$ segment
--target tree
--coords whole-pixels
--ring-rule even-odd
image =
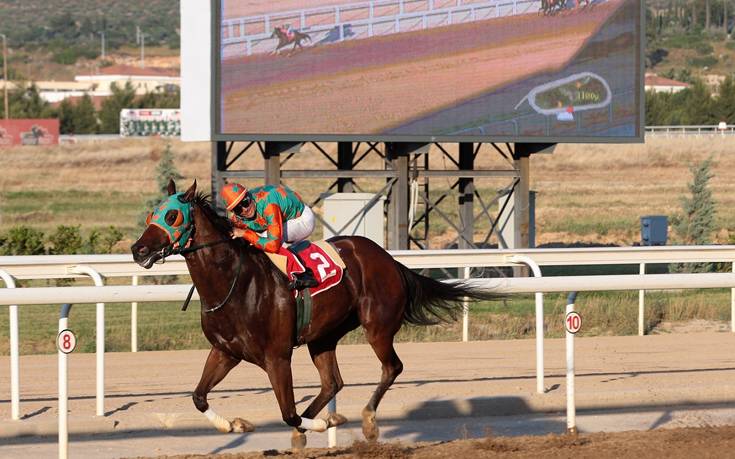
[[[146,202],[145,207],[146,209],[140,222],[143,227],[145,218],[149,212],[163,200],[168,194],[167,187],[170,180],[178,181],[184,177],[178,171],[175,165],[173,152],[170,143],[167,141],[164,151],[156,168],[157,193]]]
[[[63,99],[58,108],[58,114],[60,126],[60,134],[71,134],[75,133],[75,107],[67,97],[66,99]]]
[[[75,132],[78,134],[93,134],[98,132],[99,128],[99,124],[95,108],[91,97],[85,93],[74,108],[74,120]]]
[[[102,105],[100,112],[101,132],[106,133],[119,133],[120,123],[120,110],[127,108],[134,108],[135,94],[135,89],[128,80],[123,88],[119,88],[114,82],[111,86],[112,95],[106,98]]]
[[[50,104],[41,98],[37,87],[33,83],[26,87],[9,92],[9,109],[11,118],[44,118],[55,117],[55,111]]]
[[[691,196],[682,198],[683,215],[676,226],[677,232],[683,239],[686,244],[703,245],[711,242],[710,236],[714,228],[714,218],[716,213],[715,204],[709,184],[710,179],[714,176],[711,172],[712,156],[698,164],[691,167],[693,178],[688,187]]]

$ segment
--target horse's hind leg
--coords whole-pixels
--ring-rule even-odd
[[[362,412],[363,421],[362,426],[363,433],[368,440],[376,440],[379,435],[379,430],[375,420],[377,408],[385,393],[403,369],[403,365],[395,351],[393,344],[393,337],[395,332],[391,333],[387,330],[366,330],[367,334],[367,338],[375,353],[382,365],[382,374],[380,382],[370,400]]]
[[[202,375],[193,395],[193,401],[197,409],[205,415],[219,431],[226,433],[234,431],[237,432],[248,432],[254,430],[254,425],[237,417],[232,423],[214,412],[209,406],[207,399],[208,394],[229,372],[233,368],[239,363],[239,359],[233,358],[214,347],[210,351],[204,367]]]

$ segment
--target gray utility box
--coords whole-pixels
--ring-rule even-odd
[[[667,241],[667,235],[668,225],[667,216],[643,216],[641,219],[641,246],[653,246],[666,245]]]
[[[337,235],[358,235],[366,237],[372,240],[384,248],[384,205],[385,197],[367,193],[335,193],[324,198],[323,211],[323,216],[326,223],[323,228],[323,235],[324,239]],[[366,207],[372,201],[372,205]]]

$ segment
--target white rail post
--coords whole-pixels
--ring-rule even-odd
[[[328,447],[332,448],[337,446],[337,427],[328,427]],[[336,395],[328,402],[328,413],[331,414],[336,413],[336,404],[337,400]]]
[[[19,413],[19,340],[18,305],[9,305],[10,360],[11,392],[11,420],[20,420]],[[6,288],[16,288],[15,279],[6,272],[0,269],[0,277],[5,282]]]
[[[105,334],[104,303],[96,303],[96,416],[104,416],[104,363],[105,341]],[[104,286],[103,280],[100,274],[91,267],[84,265],[79,265],[70,267],[70,272],[87,275],[93,279],[95,286]]]
[[[67,354],[62,352],[61,349],[57,349],[58,357],[58,417],[58,429],[59,459],[66,459],[68,456],[68,392],[67,361]],[[68,328],[68,317],[71,307],[70,303],[62,305],[58,328],[58,334]]]
[[[535,292],[536,320],[536,369],[537,393],[545,393],[544,382],[544,348],[543,344],[544,332],[544,319],[543,294],[539,292]],[[514,255],[509,257],[509,261],[515,263],[522,263],[527,265],[533,273],[534,277],[542,277],[541,271],[539,265],[529,257],[525,255]]]
[[[463,318],[462,335],[463,335],[462,342],[468,342],[469,334],[469,304],[468,299],[466,296],[463,300]],[[468,280],[470,277],[471,268],[469,267],[463,267],[463,279]]]
[[[567,433],[577,434],[576,419],[575,388],[574,386],[575,378],[574,351],[574,334],[569,331],[565,322],[566,348],[566,361],[567,365],[566,374],[566,387],[567,409]],[[574,311],[574,304],[577,296],[577,292],[573,292],[568,295],[565,316],[565,320],[570,312]]]
[[[644,336],[645,332],[644,321],[645,309],[644,298],[645,290],[639,290],[639,300],[638,323],[638,336]],[[639,270],[639,275],[645,275],[645,263],[640,263]]]
[[[131,352],[137,352],[138,348],[137,343],[137,312],[138,302],[132,302],[131,305]],[[138,276],[134,275],[132,278],[132,285],[137,287],[138,283]]]

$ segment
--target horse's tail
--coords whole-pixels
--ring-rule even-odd
[[[448,322],[456,319],[462,311],[462,303],[466,297],[471,300],[497,300],[505,296],[488,290],[471,287],[464,282],[446,283],[415,273],[400,263],[396,262],[398,266],[407,293],[407,302],[403,317],[404,322],[415,325],[433,325],[442,322]]]

